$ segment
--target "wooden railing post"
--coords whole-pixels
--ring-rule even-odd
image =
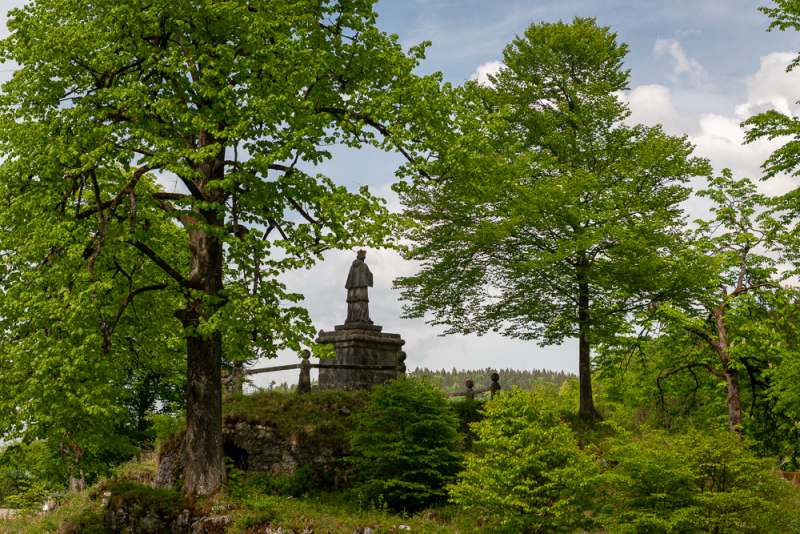
[[[241,394],[243,393],[243,383],[244,379],[243,364],[243,360],[233,359],[233,369],[231,377],[230,388],[231,392]]]
[[[490,395],[490,400],[493,400],[495,396],[500,390],[499,380],[499,376],[496,372],[491,374]]]
[[[473,389],[474,383],[472,380],[468,379],[465,383],[466,389],[465,395],[466,397],[466,401],[469,402],[473,402],[474,400],[474,391]]]
[[[301,362],[300,367],[300,373],[297,390],[298,394],[311,393],[311,384],[310,373],[311,365],[309,361],[310,352],[308,350],[304,350],[304,357]]]

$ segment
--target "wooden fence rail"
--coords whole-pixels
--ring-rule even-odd
[[[465,381],[466,390],[461,392],[456,392],[445,394],[446,397],[450,397],[465,396],[467,401],[471,403],[474,399],[474,395],[482,393],[489,392],[491,393],[490,399],[493,400],[496,393],[500,391],[499,376],[496,372],[491,374],[491,382],[490,386],[477,389],[473,389],[474,385],[474,381],[469,379]]]
[[[405,373],[406,369],[405,361],[406,353],[400,350],[397,355],[398,364],[389,366],[383,365],[333,364],[312,364],[309,360],[310,352],[306,349],[301,363],[287,365],[244,370],[242,360],[234,360],[233,372],[229,375],[227,371],[223,371],[222,386],[229,386],[227,391],[243,393],[243,376],[263,373],[299,369],[300,373],[298,384],[298,393],[307,393],[311,391],[310,369],[334,369],[380,371],[396,371],[400,373]]]

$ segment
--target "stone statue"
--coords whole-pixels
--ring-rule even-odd
[[[357,252],[357,258],[352,264],[346,282],[345,287],[348,291],[347,296],[348,310],[345,324],[352,323],[362,323],[373,324],[373,321],[369,318],[368,299],[368,287],[373,287],[373,276],[365,262],[365,257],[366,253],[363,249]]]

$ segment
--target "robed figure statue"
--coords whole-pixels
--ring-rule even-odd
[[[357,252],[357,258],[352,264],[346,282],[345,287],[348,291],[347,295],[348,311],[345,324],[352,323],[362,323],[373,324],[373,321],[369,318],[368,299],[368,287],[373,287],[373,276],[365,262],[365,257],[366,253],[363,249]]]

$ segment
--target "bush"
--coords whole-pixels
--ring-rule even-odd
[[[533,534],[544,533],[574,532],[581,527],[588,526],[590,519],[582,513],[586,508],[586,488],[590,483],[595,470],[590,459],[580,451],[568,425],[558,417],[559,406],[553,396],[537,390],[526,392],[515,387],[512,392],[504,392],[485,407],[485,419],[472,425],[478,439],[474,444],[475,454],[467,457],[465,470],[459,475],[457,483],[449,487],[452,501],[465,507],[480,510],[487,515],[489,528],[498,531]]]
[[[237,469],[231,469],[228,479],[230,492],[234,497],[242,499],[251,496],[289,496],[298,497],[315,489],[316,483],[314,472],[310,466],[298,467],[293,473],[276,474],[264,472],[255,472],[247,474]]]
[[[604,444],[606,462],[610,467],[604,477],[610,491],[604,496],[603,524],[609,531],[622,534],[712,533],[716,534],[797,532],[800,527],[800,492],[770,471],[770,461],[758,459],[744,447],[738,438],[725,431],[702,432],[695,429],[689,429],[673,437],[662,431],[649,431],[638,437],[623,436],[609,440]]]
[[[361,491],[371,504],[384,504],[395,510],[415,511],[446,495],[444,488],[453,478],[460,468],[461,456],[459,452],[460,438],[456,430],[457,422],[446,399],[436,386],[426,378],[404,378],[375,388],[365,412],[351,415],[354,427],[350,434],[352,456],[348,458],[353,473],[362,483]]]

